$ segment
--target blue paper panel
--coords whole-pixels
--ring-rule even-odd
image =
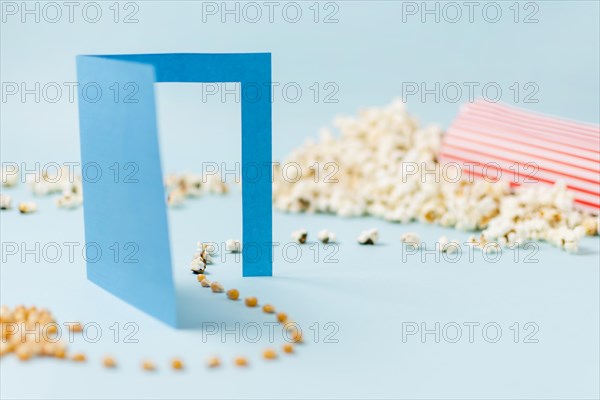
[[[165,197],[159,151],[154,86],[155,82],[241,82],[241,91],[253,84],[266,89],[259,98],[242,96],[242,130],[243,276],[272,276],[271,246],[272,241],[271,96],[271,55],[264,53],[254,54],[163,54],[79,56],[77,60],[78,81],[81,88],[89,88],[79,91],[79,107],[82,162],[84,166],[84,210],[86,242],[90,253],[87,263],[88,278],[108,291],[168,324],[176,326],[177,305],[173,281]],[[116,90],[131,82],[136,91],[135,96],[129,98]],[[99,248],[103,252],[100,257],[94,256]],[[99,87],[103,95],[94,96]]]

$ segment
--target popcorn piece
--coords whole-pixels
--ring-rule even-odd
[[[77,208],[81,205],[83,201],[82,197],[71,192],[67,192],[57,199],[57,207],[67,209],[73,209]]]
[[[441,236],[438,240],[436,244],[436,249],[441,252],[446,252],[445,247],[449,242],[447,237],[445,236]]]
[[[598,234],[598,231],[600,219],[592,217],[593,216],[589,216],[583,220],[581,224],[581,225],[585,230],[586,235],[592,236]]]
[[[220,174],[211,174],[206,176],[205,177],[206,187],[209,192],[217,194],[226,194],[229,190],[229,189],[226,183],[222,181]]]
[[[3,210],[8,210],[12,208],[12,200],[10,196],[6,195],[0,195],[0,209]]]
[[[400,239],[402,243],[413,246],[415,249],[419,249],[421,241],[420,237],[419,235],[415,233],[409,232],[409,233],[402,234]]]
[[[318,240],[325,244],[330,243],[334,243],[336,240],[336,235],[332,232],[326,229],[324,229],[318,232]]]
[[[201,242],[198,242],[197,245],[198,250],[212,256],[217,254],[217,247],[215,243],[209,242],[205,243]]]
[[[454,254],[460,252],[461,250],[460,242],[457,240],[452,240],[447,243],[447,245],[446,243],[442,249],[442,252],[450,254]]]
[[[13,187],[18,183],[20,176],[19,172],[19,168],[15,165],[2,165],[0,170],[1,178],[1,183],[3,187]]]
[[[167,199],[167,205],[174,208],[181,207],[183,204],[185,196],[182,190],[178,188],[173,190],[168,194]]]
[[[24,214],[33,213],[37,211],[37,206],[35,202],[20,202],[18,206],[20,213]]]
[[[200,256],[196,256],[198,257],[193,258],[190,264],[190,268],[193,273],[196,274],[203,274],[206,268],[206,263],[202,257]]]
[[[373,228],[372,229],[366,230],[362,232],[359,236],[357,240],[358,240],[359,244],[366,245],[373,245],[378,241],[379,237],[379,235],[377,229]]]
[[[299,230],[292,232],[291,236],[293,240],[297,243],[302,244],[306,243],[307,238],[308,234],[306,230],[307,229],[299,229]]]
[[[237,253],[241,252],[242,245],[240,240],[239,240],[230,239],[226,241],[225,246],[225,250],[233,253]]]
[[[63,167],[55,171],[46,170],[41,174],[27,175],[26,180],[33,194],[39,196],[44,196],[56,193],[63,193],[71,190],[73,185],[81,184],[81,177],[72,174],[69,167]]]

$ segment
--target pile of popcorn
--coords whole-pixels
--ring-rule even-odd
[[[63,167],[51,176],[45,171],[38,176],[34,175],[26,175],[26,182],[31,192],[36,196],[46,196],[56,194],[60,194],[56,201],[57,207],[61,208],[70,209],[77,208],[83,204],[82,176],[72,174],[68,167]],[[10,173],[3,167],[1,172],[2,178],[2,186],[8,188],[15,186],[19,182],[20,178],[19,174]],[[34,201],[19,202],[18,208],[20,212],[25,214],[34,212],[38,209]],[[0,209],[7,210],[12,209],[12,199],[9,195],[3,194],[0,197]]]
[[[480,242],[496,242],[502,246],[518,245],[528,240],[544,240],[569,251],[576,251],[581,236],[598,234],[598,217],[577,211],[573,205],[573,197],[560,182],[553,186],[534,185],[512,190],[508,183],[471,179],[464,175],[459,181],[438,163],[443,133],[438,126],[421,127],[416,119],[408,114],[402,101],[398,100],[383,108],[370,108],[363,110],[355,117],[339,117],[333,122],[340,134],[336,138],[329,129],[322,129],[318,143],[309,139],[304,146],[295,150],[274,172],[273,198],[275,207],[288,212],[316,212],[331,213],[346,217],[370,215],[401,223],[418,221],[466,230],[482,230]],[[326,181],[324,173],[317,174],[314,165],[324,165],[335,165],[335,174]],[[285,165],[299,165],[302,174],[291,179],[285,176]]]
[[[76,174],[72,175],[67,167],[62,167],[57,174],[50,176],[45,172],[38,176],[32,175],[26,175],[26,181],[32,194],[39,197],[60,194],[56,201],[57,207],[65,209],[74,209],[80,207],[83,203],[82,177]],[[220,179],[219,175],[209,174],[205,176],[189,173],[171,174],[166,176],[164,184],[167,195],[167,204],[171,207],[179,207],[189,198],[199,197],[205,193],[224,194],[228,193],[229,189],[228,185]],[[20,179],[19,175],[2,168],[2,186],[8,188],[16,186]],[[18,208],[21,213],[33,213],[38,209],[35,201],[19,202]],[[7,210],[12,209],[12,197],[6,194],[0,194],[0,209]]]
[[[226,183],[222,181],[220,176],[212,174],[207,174],[203,176],[198,174],[187,173],[181,174],[170,174],[165,177],[165,186],[167,193],[167,204],[172,207],[178,207],[182,205],[186,198],[192,198],[199,197],[205,193],[222,194],[228,193],[229,189]]]

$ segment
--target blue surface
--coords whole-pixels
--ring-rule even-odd
[[[23,365],[11,357],[0,361],[1,398],[330,398],[599,398],[599,239],[585,238],[580,255],[571,255],[543,244],[531,263],[508,253],[495,263],[463,257],[458,263],[411,257],[402,262],[399,234],[415,230],[430,244],[442,234],[463,240],[469,235],[434,226],[389,224],[375,219],[341,219],[329,216],[273,214],[274,241],[286,243],[292,230],[306,227],[313,241],[318,229],[329,228],[341,239],[336,263],[324,263],[324,248],[315,264],[313,251],[304,249],[303,257],[295,263],[275,255],[273,278],[241,278],[241,263],[231,259],[210,269],[213,278],[263,302],[270,302],[299,322],[311,340],[294,355],[269,364],[260,360],[260,351],[270,344],[265,329],[258,343],[210,334],[203,342],[202,322],[258,324],[273,320],[258,310],[249,310],[200,288],[187,268],[197,240],[219,241],[241,236],[241,195],[235,191],[231,196],[202,198],[168,214],[175,283],[184,330],[173,330],[86,281],[84,259],[51,263],[11,257],[0,268],[1,303],[32,304],[49,307],[61,321],[96,321],[104,333],[96,344],[77,338],[71,349],[85,351],[91,361],[84,365],[40,359]],[[314,24],[306,2],[300,23],[221,23],[218,17],[202,22],[201,3],[139,2],[138,24],[115,24],[107,7],[100,23],[20,23],[11,18],[0,26],[2,82],[74,82],[76,54],[182,52],[272,52],[274,82],[299,82],[305,93],[296,104],[284,100],[277,90],[273,101],[273,156],[277,161],[339,113],[353,114],[359,106],[383,105],[400,94],[403,82],[499,82],[505,91],[502,100],[535,110],[588,122],[599,123],[599,7],[597,1],[539,2],[538,24],[514,24],[509,8],[514,2],[501,2],[505,17],[499,22],[421,23],[418,17],[401,24],[400,2],[338,2],[337,24]],[[194,170],[195,157],[204,144],[198,131],[210,136],[209,161],[239,162],[240,104],[213,99],[202,103],[200,85],[157,84],[158,131],[164,171]],[[67,102],[64,98],[55,104],[11,97],[2,104],[0,156],[3,162],[79,161],[77,102]],[[0,214],[2,241],[19,243],[84,242],[83,213],[56,210],[53,199],[40,199],[38,215]],[[480,323],[472,344],[465,327],[457,344],[427,336],[424,344],[415,335],[402,342],[402,329],[412,323],[452,327],[451,323]],[[411,98],[407,108],[422,120],[447,126],[461,103]],[[508,87],[516,82],[537,82],[539,103],[515,102]],[[316,102],[309,85],[336,82],[338,103]],[[382,245],[362,248],[354,242],[361,230],[378,226]],[[502,328],[501,340],[489,344],[478,329],[492,321]],[[217,353],[227,362],[223,370],[205,370],[204,360]],[[189,368],[178,374],[166,367],[170,357],[182,356]],[[233,368],[230,359],[239,354],[250,356],[251,368],[246,371]],[[161,367],[155,374],[143,374],[138,363],[148,356]],[[115,354],[121,366],[109,372],[99,362],[105,353]],[[138,324],[137,343],[124,343],[126,322]],[[327,322],[337,323],[336,343],[325,343]],[[525,343],[527,322],[537,323],[536,343]],[[30,198],[23,186],[7,192],[17,200]],[[118,344],[109,328],[120,323]],[[319,322],[319,343],[309,327]],[[518,344],[510,327],[519,322]]]

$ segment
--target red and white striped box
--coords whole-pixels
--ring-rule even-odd
[[[577,206],[597,214],[600,210],[600,126],[567,120],[528,111],[499,103],[492,103],[479,100],[464,105],[444,136],[440,159],[442,163],[457,163],[470,178],[477,177],[489,180],[509,180],[513,186],[532,183],[551,184],[562,180],[572,192]]]

